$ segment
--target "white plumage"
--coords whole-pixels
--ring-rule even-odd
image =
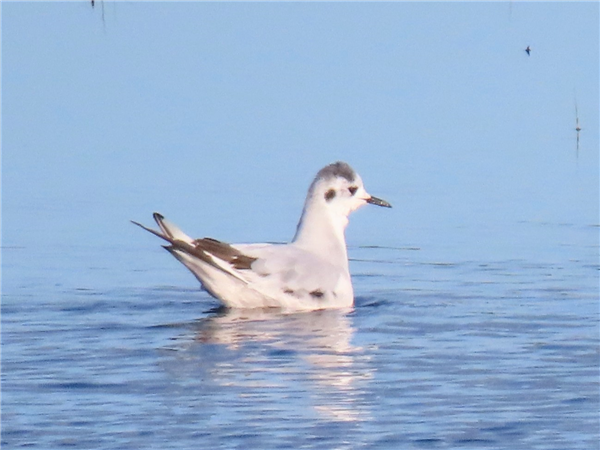
[[[157,212],[153,215],[161,231],[153,230],[138,223],[132,222],[170,243],[165,248],[192,272],[208,292],[229,307],[242,308],[277,307],[289,310],[310,310],[328,308],[350,307],[354,299],[344,234],[349,214],[367,203],[388,207],[392,205],[367,193],[360,176],[345,162],[336,162],[321,169],[310,186],[294,239],[288,244],[227,244],[210,238],[192,239]]]

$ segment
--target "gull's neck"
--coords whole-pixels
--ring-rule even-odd
[[[348,262],[347,251],[344,232],[348,222],[348,217],[334,213],[329,209],[317,204],[307,202],[301,216],[293,242],[297,246],[312,253],[316,254],[333,263],[348,270]]]

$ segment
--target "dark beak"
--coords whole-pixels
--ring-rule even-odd
[[[391,208],[392,207],[391,204],[386,201],[376,197],[372,196],[368,199],[367,198],[367,203],[383,207]]]

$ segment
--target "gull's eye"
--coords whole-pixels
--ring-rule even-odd
[[[352,186],[348,188],[349,191],[352,196],[354,196],[358,189],[358,187],[356,186]]]

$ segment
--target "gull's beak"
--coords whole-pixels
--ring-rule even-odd
[[[383,207],[392,208],[391,204],[386,201],[376,197],[372,196],[366,200],[366,202],[371,204]]]

